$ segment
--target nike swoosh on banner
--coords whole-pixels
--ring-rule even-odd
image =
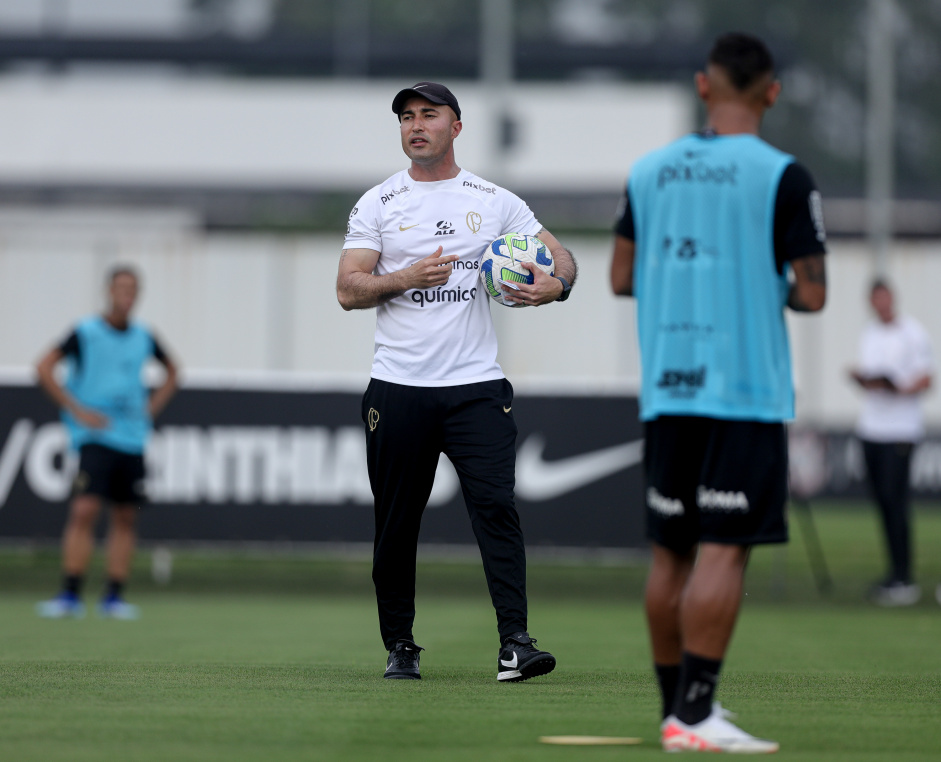
[[[502,666],[512,669],[516,669],[518,665],[518,655],[514,652],[512,660],[507,660],[499,659]]]
[[[550,500],[641,462],[643,458],[644,439],[640,439],[620,445],[549,462],[542,458],[546,439],[540,434],[531,434],[520,447],[517,454],[516,481],[516,492],[521,498],[532,501]]]

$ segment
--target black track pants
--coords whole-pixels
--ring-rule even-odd
[[[910,491],[910,466],[913,447],[912,443],[888,443],[863,441],[863,450],[871,487],[881,515],[890,563],[889,581],[912,582],[911,544],[909,495]]]
[[[516,424],[511,414],[513,387],[504,379],[447,387],[414,387],[372,379],[364,396],[362,410],[366,427],[368,472],[374,497],[375,525],[373,576],[377,597],[381,636],[388,650],[400,639],[413,639],[416,555],[421,518],[431,491],[440,452],[447,454],[459,476],[464,499],[480,551],[501,638],[527,629],[525,546],[514,501]]]

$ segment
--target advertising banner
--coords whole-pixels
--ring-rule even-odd
[[[790,483],[792,496],[800,498],[869,498],[863,451],[860,441],[849,431],[823,431],[792,426],[789,431]],[[917,499],[941,499],[941,435],[933,432],[913,449],[910,478],[912,496]]]
[[[183,388],[164,412],[146,453],[148,505],[142,509],[140,536],[148,542],[372,542],[373,533],[372,497],[366,472],[364,425],[360,417],[361,392],[214,388]],[[516,496],[527,543],[532,546],[631,548],[644,546],[641,467],[642,439],[634,396],[517,395],[512,409],[519,428]],[[0,537],[48,541],[60,537],[76,464],[54,406],[35,385],[0,384]],[[456,473],[442,456],[432,497],[423,518],[421,542],[474,544]]]

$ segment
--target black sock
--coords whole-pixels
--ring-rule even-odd
[[[681,672],[674,704],[674,713],[684,724],[691,725],[703,721],[710,715],[722,661],[697,656],[685,651],[682,658]]]
[[[680,665],[665,665],[655,664],[654,666],[660,689],[662,700],[662,716],[664,719],[668,716],[673,713],[673,708],[680,675]]]
[[[108,598],[121,598],[125,582],[112,579],[109,579],[107,587],[106,596]]]
[[[84,580],[82,575],[65,575],[63,579],[63,591],[76,597],[80,597]]]

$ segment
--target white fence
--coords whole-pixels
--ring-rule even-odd
[[[153,325],[193,379],[219,373],[274,374],[293,383],[330,379],[342,386],[363,385],[369,373],[373,344],[374,312],[344,312],[336,301],[334,287],[342,236],[294,236],[207,234],[189,223],[185,214],[160,213],[108,219],[77,216],[50,227],[49,217],[7,213],[0,216],[0,367],[26,369],[82,315],[99,309],[104,301],[103,274],[113,261],[129,261],[140,267],[145,278],[138,316]],[[511,310],[493,306],[504,370],[518,387],[596,391],[636,389],[639,367],[632,300],[613,298],[608,288],[609,238],[564,238],[579,260],[581,275],[570,301],[537,309]],[[830,298],[823,315],[791,317],[800,421],[827,426],[845,426],[853,421],[859,397],[846,381],[846,369],[854,360],[858,332],[867,317],[866,295],[871,263],[867,249],[860,242],[833,241],[829,263]],[[918,317],[941,346],[941,302],[936,293],[941,279],[941,241],[897,243],[891,265],[902,309]],[[929,393],[927,403],[932,426],[941,428],[941,393]]]

